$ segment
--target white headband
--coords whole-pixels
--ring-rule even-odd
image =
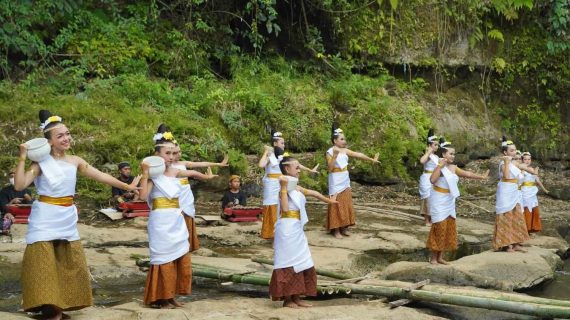
[[[336,128],[338,129],[334,129],[333,133],[335,134],[333,135],[337,135],[344,132],[343,131],[341,128]]]
[[[282,133],[280,132],[274,132],[272,136],[274,138],[280,138],[282,137]]]
[[[50,116],[49,118],[44,121],[46,122],[44,122],[40,125],[40,129],[43,130],[51,123],[56,122],[62,122],[62,118],[58,116]]]
[[[435,136],[437,135],[432,135],[434,136],[431,136],[427,138],[429,142],[431,142],[439,137]]]
[[[157,133],[153,136],[153,140],[154,142],[159,141],[163,139],[172,141],[174,138],[172,133],[170,132],[165,132],[163,133]]]
[[[501,144],[502,147],[505,147],[509,145],[511,145],[514,143],[510,140],[506,140],[508,141],[503,141]]]
[[[449,145],[451,145],[451,142],[450,142],[444,141],[446,142],[441,143],[440,147],[444,148]]]

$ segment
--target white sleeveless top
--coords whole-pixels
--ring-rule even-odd
[[[519,191],[518,186],[522,180],[522,175],[521,170],[517,168],[514,164],[510,163],[509,166],[509,175],[508,179],[515,179],[518,181],[515,183],[502,181],[503,173],[502,166],[503,168],[504,161],[499,162],[499,181],[497,186],[496,199],[496,214],[502,214],[508,212],[512,210],[516,207],[516,204],[522,202],[522,195]]]
[[[523,203],[523,207],[528,208],[531,212],[533,208],[538,206],[538,197],[537,199],[538,188],[536,184],[536,176],[527,172],[523,172],[523,186],[521,187]],[[524,186],[524,183],[534,183],[535,185],[531,186]]]
[[[420,177],[419,184],[419,188],[420,198],[423,199],[429,198],[432,190],[432,185],[430,180],[431,174],[435,169],[440,159],[435,155],[431,154],[427,162],[423,165],[424,171]]]
[[[263,206],[272,205],[277,205],[279,202],[279,194],[280,186],[278,178],[271,178],[267,176],[270,174],[282,174],[279,165],[283,157],[281,156],[277,157],[272,153],[268,158],[268,162],[265,168],[265,175],[263,179]]]
[[[189,235],[183,215],[181,213],[182,208],[166,208],[164,209],[152,209],[150,213],[147,227],[149,239],[149,245],[151,264],[156,265],[164,264],[175,260],[189,252]],[[167,198],[165,194],[157,187],[153,186],[149,199],[149,206],[152,208],[152,200],[156,198],[163,197]],[[179,184],[179,178],[173,177],[162,177],[166,180],[173,184]],[[181,193],[177,193],[173,198],[179,197]]]
[[[438,179],[434,185],[441,188],[446,189],[451,191],[448,193],[443,193],[432,189],[429,199],[428,203],[430,211],[432,223],[437,223],[443,221],[450,216],[456,219],[456,208],[455,203],[456,199],[451,192],[452,186],[447,182],[449,181],[457,186],[459,179],[457,175],[453,173],[447,179],[442,174]]]
[[[328,172],[328,189],[329,195],[333,195],[341,192],[349,188],[350,188],[350,179],[348,170],[337,172]],[[338,169],[342,169],[347,168],[348,164],[349,157],[344,153],[339,153],[336,159],[334,167]],[[326,151],[328,157],[333,157],[333,146]]]
[[[309,248],[307,239],[303,229],[304,225],[308,222],[308,219],[305,207],[306,199],[302,193],[296,190],[288,192],[288,203],[290,211],[296,210],[300,212],[300,220],[292,218],[283,218],[279,217],[275,226],[274,247],[274,269],[293,267],[294,271],[298,273],[313,267],[314,265]]]
[[[40,241],[64,240],[71,241],[75,241],[80,239],[77,228],[77,223],[78,219],[76,206],[74,205],[68,207],[55,205],[50,204],[37,200],[33,202],[26,237],[26,243],[31,244]],[[55,186],[51,185],[43,174],[35,178],[34,183],[37,189],[38,195],[53,197],[75,196],[76,177],[77,169],[75,165],[62,160],[55,160],[55,162],[63,172],[62,181]]]

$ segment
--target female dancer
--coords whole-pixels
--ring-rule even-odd
[[[335,197],[328,198],[315,191],[306,189],[299,186],[288,188],[289,180],[298,178],[301,170],[299,162],[291,157],[285,157],[279,165],[284,176],[280,178],[280,189],[279,193],[280,203],[280,215],[275,227],[274,252],[274,269],[272,273],[269,290],[270,295],[274,301],[284,300],[284,307],[296,308],[312,306],[301,300],[300,295],[316,296],[316,286],[317,282],[316,273],[306,237],[303,230],[304,226],[308,221],[307,213],[305,207],[306,200],[305,196],[311,196],[330,204],[336,203]]]
[[[65,154],[70,149],[72,140],[70,132],[59,116],[52,116],[48,110],[40,110],[39,117],[42,131],[51,147],[51,152],[47,159],[32,163],[29,170],[25,173],[25,164],[27,153],[27,144],[21,144],[19,160],[15,174],[15,190],[23,190],[33,182],[37,188],[39,199],[33,203],[26,238],[27,245],[23,256],[21,280],[23,297],[23,309],[27,312],[41,312],[43,317],[50,319],[60,319],[65,316],[62,311],[82,309],[93,304],[89,272],[77,228],[77,211],[74,201],[77,171],[88,178],[125,190],[135,190],[141,176],[136,177],[129,186],[115,178],[92,167],[83,158]]]
[[[188,178],[183,178],[179,180],[182,188],[179,200],[184,215],[184,219],[189,233],[190,252],[193,252],[199,249],[199,241],[196,230],[196,226],[194,218],[195,214],[194,198]],[[186,170],[192,168],[217,167],[223,167],[228,166],[228,155],[225,156],[222,162],[218,163],[206,162],[202,162],[180,161],[181,157],[181,149],[178,143],[174,141],[175,146],[174,155],[174,160],[172,167],[179,170]]]
[[[455,204],[456,198],[460,195],[458,187],[458,181],[460,177],[483,180],[488,178],[489,170],[483,175],[479,175],[469,171],[463,170],[454,165],[455,151],[450,142],[446,142],[444,138],[440,138],[440,144],[438,152],[439,162],[431,175],[430,180],[433,185],[433,189],[431,193],[428,201],[430,208],[432,223],[426,247],[432,251],[430,262],[432,264],[449,264],[443,258],[444,251],[452,251],[457,249],[456,209]]]
[[[149,179],[149,165],[143,161],[141,165],[143,172],[141,183],[140,198],[148,201],[151,208],[148,223],[149,245],[151,260],[151,267],[148,272],[145,287],[144,300],[145,304],[162,308],[179,307],[183,305],[174,299],[175,295],[186,295],[191,293],[191,258],[189,252],[189,234],[183,216],[179,200],[182,188],[180,178],[189,178],[210,179],[214,177],[209,168],[207,175],[191,170],[181,170],[171,167],[174,161],[175,147],[172,134],[165,125],[161,124],[153,139],[155,143],[155,155],[163,158],[166,166],[165,172],[158,177]]]
[[[437,140],[438,137],[434,135],[433,129],[429,129],[427,140],[427,146],[424,155],[420,158],[420,162],[424,167],[423,173],[420,177],[419,184],[419,191],[421,200],[420,207],[420,212],[424,217],[425,221],[424,222],[426,226],[431,225],[428,201],[432,188],[432,185],[430,181],[430,177],[439,161],[438,157],[434,154],[437,152],[439,144]]]
[[[266,146],[263,154],[258,164],[259,167],[265,169],[265,175],[263,179],[263,198],[262,215],[263,217],[260,237],[264,239],[273,239],[274,235],[274,229],[277,218],[277,208],[279,201],[278,195],[279,189],[279,178],[282,174],[279,168],[279,164],[284,156],[289,154],[284,152],[285,145],[285,141],[281,132],[277,132],[271,131],[272,147]],[[312,170],[300,164],[300,169],[314,173],[317,173],[318,163]]]
[[[380,154],[376,153],[373,159],[362,153],[352,151],[346,148],[347,143],[342,129],[338,128],[333,124],[331,138],[333,145],[326,153],[327,162],[329,173],[328,177],[329,195],[337,195],[338,204],[329,205],[327,212],[326,229],[339,239],[343,236],[349,236],[348,227],[355,224],[355,215],[352,202],[352,197],[348,167],[348,161],[349,157],[370,161],[374,163],[379,163],[378,158]]]
[[[527,230],[531,235],[542,230],[537,196],[538,190],[537,185],[546,193],[550,193],[542,184],[538,176],[538,167],[535,168],[536,175],[525,172],[523,174],[522,192],[524,213]],[[523,152],[522,157],[523,163],[529,167],[531,166],[532,160],[532,155],[528,152]]]
[[[520,244],[529,238],[521,206],[521,194],[518,188],[519,183],[522,178],[522,170],[533,174],[537,174],[534,170],[526,165],[512,160],[516,155],[516,147],[512,141],[508,140],[503,136],[501,147],[504,156],[499,165],[499,180],[496,195],[496,218],[493,239],[493,246],[495,250],[504,250],[508,252],[519,251],[526,252]]]

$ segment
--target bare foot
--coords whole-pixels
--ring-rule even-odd
[[[301,307],[311,307],[314,305],[305,302],[303,301],[299,298],[300,299],[293,300],[295,304],[296,304]]]
[[[63,315],[63,314],[62,310],[52,305],[44,305],[41,313],[42,319],[49,320],[61,320]]]
[[[299,308],[299,307],[296,303],[291,300],[285,300],[283,304],[283,307],[294,308]]]
[[[335,229],[334,233],[333,231],[333,236],[338,239],[342,239],[343,237],[338,229]]]
[[[512,249],[514,248],[511,248],[510,246],[506,248],[505,251],[506,252],[516,252]]]
[[[429,263],[435,265],[439,264],[437,263],[439,262],[435,259],[431,259]]]
[[[63,313],[60,310],[59,312],[55,312],[57,313],[51,317],[46,317],[45,320],[61,320],[62,318]]]
[[[341,229],[340,234],[341,232],[342,236],[348,236],[346,237],[350,236],[350,231],[349,233],[348,229]]]
[[[518,245],[514,245],[513,248],[514,251],[517,251],[525,253],[527,252],[527,250],[522,248],[522,246]]]
[[[151,308],[162,309],[172,309],[176,308],[174,306],[169,304],[169,301],[165,300],[159,300],[152,304],[151,303]]]
[[[177,301],[173,298],[168,300],[168,303],[175,307],[183,307],[184,303],[179,302]]]
[[[447,260],[440,259],[436,261],[440,264],[446,265],[449,265],[449,262],[445,261]]]

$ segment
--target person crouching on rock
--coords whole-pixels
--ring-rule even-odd
[[[453,251],[457,249],[456,207],[455,204],[456,198],[460,195],[458,187],[458,183],[459,177],[484,180],[488,178],[489,170],[483,175],[479,175],[469,171],[463,170],[454,165],[455,151],[450,142],[446,142],[444,138],[440,138],[438,152],[439,162],[431,175],[430,180],[433,185],[433,189],[430,195],[428,203],[429,203],[432,223],[426,246],[431,252],[430,264],[449,264],[443,258],[443,251]]]
[[[153,139],[155,143],[155,155],[164,159],[166,168],[164,173],[149,180],[149,165],[143,161],[141,165],[143,174],[141,182],[140,198],[149,202],[152,206],[147,226],[149,238],[150,262],[151,266],[147,276],[144,293],[144,304],[160,308],[168,308],[181,307],[182,303],[175,301],[175,295],[186,295],[191,293],[191,277],[192,277],[189,236],[180,205],[179,200],[182,188],[179,179],[198,176],[196,171],[180,170],[172,167],[175,157],[175,147],[172,134],[165,125],[161,124]],[[214,178],[209,168],[207,176],[200,173],[202,178]]]
[[[516,147],[514,143],[503,136],[501,146],[503,157],[499,164],[499,181],[497,186],[496,197],[496,216],[495,225],[492,243],[495,250],[504,250],[508,252],[518,251],[527,252],[522,247],[522,242],[526,241],[529,237],[521,205],[522,199],[522,194],[519,190],[518,186],[522,181],[523,177],[522,170],[536,175],[536,171],[525,164],[512,161],[516,155]]]
[[[281,171],[286,176],[280,177],[280,189],[279,193],[280,207],[280,213],[275,227],[274,246],[274,267],[269,288],[269,292],[273,301],[284,300],[283,307],[297,308],[302,307],[311,307],[311,305],[301,300],[301,296],[316,296],[317,280],[316,273],[306,237],[303,229],[308,220],[307,212],[305,208],[306,196],[311,196],[329,204],[337,203],[335,197],[328,198],[315,191],[306,189],[296,185],[301,169],[298,161],[291,157],[284,157],[280,164]]]

